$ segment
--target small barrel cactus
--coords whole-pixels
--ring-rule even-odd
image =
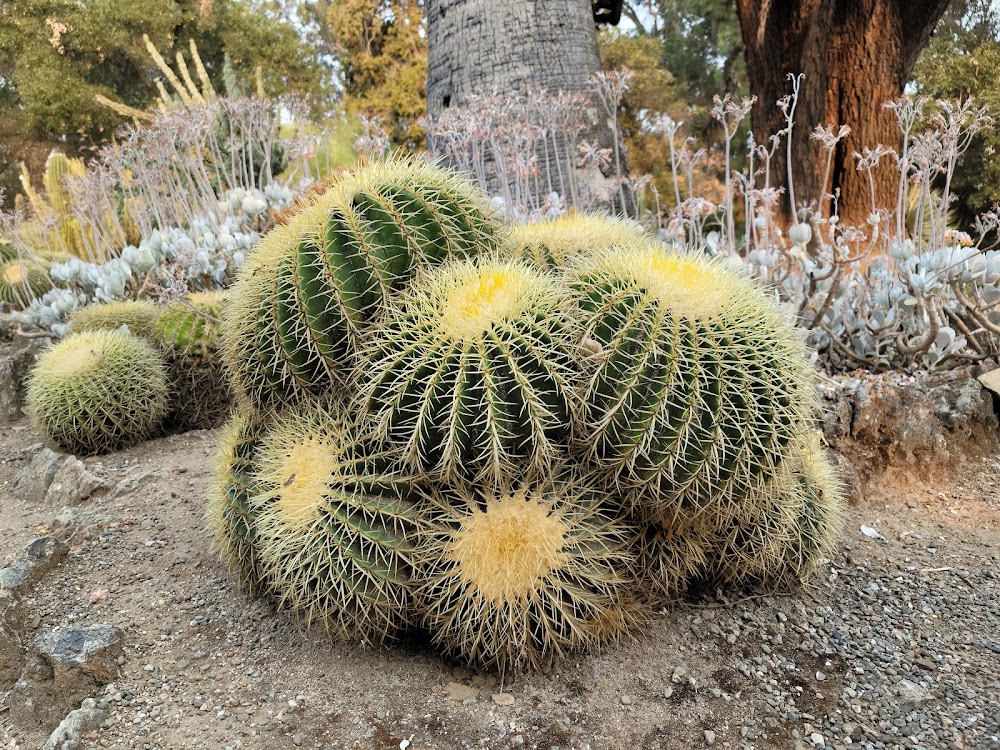
[[[527,479],[508,490],[464,483],[441,486],[428,490],[427,506],[433,529],[422,535],[418,550],[418,567],[421,583],[416,594],[420,614],[436,645],[471,664],[506,672],[525,667],[538,667],[558,657],[615,642],[642,619],[642,608],[635,597],[634,558],[629,542],[635,531],[599,505],[599,493],[584,480],[562,470],[538,480]]]
[[[160,314],[160,307],[148,300],[128,300],[103,304],[93,303],[77,309],[71,315],[68,322],[71,331],[76,333],[99,330],[117,330],[123,326],[127,327],[129,332],[151,340],[155,323]]]
[[[637,243],[646,244],[650,238],[640,225],[620,218],[596,215],[574,214],[534,223],[520,224],[513,227],[504,244],[511,253],[532,263],[540,268],[558,269],[579,256],[588,256],[615,246],[624,247]]]
[[[808,429],[816,401],[813,372],[800,333],[784,319],[772,300],[754,282],[722,263],[702,256],[675,252],[655,243],[608,250],[583,260],[573,269],[571,280],[585,324],[584,345],[591,353],[593,367],[579,421],[579,443],[585,455],[623,486],[636,489],[634,498],[638,512],[667,526],[707,511],[724,515],[738,511],[743,495],[767,481],[793,442]]]
[[[209,493],[205,516],[208,529],[213,541],[213,548],[225,565],[255,592],[262,591],[263,577],[251,512],[250,500],[255,494],[253,479],[257,456],[262,447],[261,436],[268,425],[247,408],[239,408],[233,414],[222,431],[215,466],[215,476]]]
[[[221,321],[227,293],[219,291],[193,293],[183,298],[171,301],[161,312],[154,326],[154,338],[164,352],[168,365],[172,395],[170,424],[179,429],[210,429],[218,426],[224,421],[232,401],[232,395],[225,367],[219,350],[221,343]]]
[[[0,239],[0,266],[18,258],[18,252],[14,244],[4,239]]]
[[[305,403],[281,418],[263,437],[253,478],[254,490],[249,502],[261,570],[269,590],[307,624],[317,624],[333,636],[378,643],[391,639],[412,619],[411,562],[415,529],[421,521],[414,504],[408,501],[410,482],[385,471],[385,461],[355,437],[356,431],[340,405]]]
[[[497,226],[487,213],[485,200],[472,186],[428,164],[412,159],[394,159],[364,167],[348,174],[282,225],[269,233],[241,271],[233,290],[224,335],[227,363],[240,393],[256,404],[293,403],[304,396],[325,392],[331,384],[344,383],[361,332],[382,312],[390,293],[404,286],[416,268],[455,257],[465,257],[496,246]]]
[[[155,338],[160,345],[171,352],[188,357],[201,359],[218,357],[221,340],[221,321],[227,293],[220,291],[195,292],[183,298],[172,301],[162,309],[154,326]]]
[[[42,354],[31,373],[27,390],[28,409],[37,427],[59,446],[75,454],[88,455],[111,451],[149,437],[160,425],[167,411],[168,391],[164,361],[153,346],[139,337],[125,331],[94,331],[71,335]]]
[[[27,306],[34,299],[41,296],[52,288],[52,282],[43,266],[30,260],[17,259],[6,262],[0,267],[0,303],[4,302],[19,307]]]
[[[572,392],[577,387],[577,337],[571,321],[566,290],[555,278],[520,261],[487,257],[455,262],[422,275],[396,302],[398,309],[371,335],[358,372],[363,407],[371,416],[378,434],[386,439],[410,471],[438,479],[459,476],[477,476],[498,481],[529,466],[542,470],[560,450],[568,431]]]

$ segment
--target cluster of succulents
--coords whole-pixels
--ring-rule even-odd
[[[776,286],[808,332],[808,344],[817,351],[825,369],[833,372],[861,367],[872,370],[941,369],[1000,354],[1000,250],[983,251],[964,243],[919,251],[911,239],[891,242],[887,255],[876,255],[863,275],[853,269],[839,272],[826,253],[789,255],[777,250],[756,249],[747,255],[747,264],[755,275]]]
[[[37,427],[56,445],[71,452],[87,455],[117,450],[163,431],[218,427],[226,418],[232,401],[218,348],[224,292],[195,292],[159,306],[148,300],[132,300],[84,306],[73,311],[68,320],[69,333],[40,356],[28,378],[28,408]]]
[[[136,246],[126,246],[117,257],[103,263],[91,263],[76,257],[52,265],[48,272],[47,287],[57,287],[48,291],[38,289],[28,305],[19,313],[22,323],[50,330],[58,336],[67,333],[66,320],[73,311],[93,302],[108,303],[142,297],[152,290],[199,291],[223,288],[229,284],[249,253],[260,240],[260,227],[268,224],[271,213],[284,209],[292,202],[293,194],[288,188],[275,183],[261,191],[240,189],[230,191],[219,201],[215,215],[197,217],[187,228],[171,227],[155,230]]]
[[[440,649],[470,664],[510,671],[616,642],[636,630],[652,609],[694,582],[773,586],[802,582],[831,550],[839,522],[842,491],[812,429],[815,383],[804,342],[764,290],[725,262],[672,250],[619,221],[577,216],[507,233],[495,221],[486,199],[462,181],[416,160],[392,159],[357,168],[267,236],[237,276],[224,316],[223,347],[238,405],[221,439],[217,476],[205,513],[217,552],[243,582],[334,637],[383,644],[412,629],[424,629]]]

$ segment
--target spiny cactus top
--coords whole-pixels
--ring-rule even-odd
[[[815,402],[813,373],[799,332],[783,318],[773,301],[754,282],[718,261],[700,255],[677,253],[653,242],[643,246],[617,247],[580,260],[570,275],[585,322],[585,345],[593,354],[578,437],[590,460],[612,472],[618,482],[641,491],[639,507],[652,519],[671,525],[677,516],[694,516],[710,508],[713,513],[736,512],[744,493],[768,479],[790,445],[809,425]]]
[[[344,379],[349,358],[366,326],[381,313],[390,294],[404,285],[416,268],[454,257],[465,257],[496,246],[498,228],[485,209],[485,199],[469,184],[417,159],[390,159],[352,171],[283,225],[270,232],[239,274],[226,318],[225,337],[228,364],[239,389],[255,403],[293,402],[308,393],[320,393]]]
[[[580,255],[587,256],[614,246],[626,246],[636,243],[644,244],[649,241],[649,237],[640,225],[620,218],[597,215],[574,214],[528,224],[519,224],[513,227],[504,244],[514,255],[530,261],[539,268],[559,269]]]
[[[571,473],[559,472],[557,476],[519,482],[507,489],[462,483],[431,489],[428,502],[434,529],[422,535],[419,550],[420,586],[416,593],[423,622],[438,645],[472,663],[506,672],[525,666],[536,667],[556,657],[619,640],[641,617],[634,598],[633,559],[628,540],[635,532],[601,507],[594,487]]]
[[[555,278],[520,261],[487,257],[452,263],[421,276],[399,300],[388,320],[372,334],[358,371],[363,408],[370,413],[376,427],[409,470],[439,478],[462,475],[501,480],[528,467],[543,468],[559,453],[567,435],[572,393],[578,383],[576,365],[578,340],[570,318],[567,291]]]
[[[125,331],[94,331],[71,335],[42,354],[30,376],[27,393],[28,408],[36,425],[58,445],[74,453],[88,455],[113,450],[148,437],[158,428],[167,411],[168,391],[165,366],[160,354],[145,340]]]
[[[249,504],[261,567],[267,586],[307,624],[317,623],[333,636],[379,642],[392,638],[411,621],[411,561],[414,530],[420,521],[415,508],[408,500],[410,482],[385,471],[385,462],[356,437],[356,431],[340,405],[321,403],[284,416],[263,438]]]
[[[127,300],[118,302],[104,303],[92,303],[74,311],[69,318],[70,329],[75,333],[97,330],[117,330],[124,325],[133,333],[143,337],[152,338],[153,328],[161,312],[160,307],[148,300]]]

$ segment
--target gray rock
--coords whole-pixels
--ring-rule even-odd
[[[109,484],[88,471],[85,464],[75,457],[70,456],[59,467],[53,478],[45,496],[46,503],[56,508],[78,504],[89,498],[96,490],[106,488]]]
[[[42,338],[29,339],[16,336],[11,343],[0,345],[0,425],[14,422],[21,418],[24,399],[24,390],[28,374],[36,359],[38,353],[47,345],[48,341]]]
[[[119,675],[119,661],[122,657],[123,634],[119,629],[106,624],[95,624],[82,627],[61,627],[39,636],[32,641],[25,669],[10,695],[12,720],[47,730],[59,723],[76,704],[99,691],[103,685],[114,680]]]
[[[23,643],[24,626],[18,604],[21,597],[68,554],[68,546],[53,537],[43,537],[34,540],[27,545],[22,557],[0,571],[0,690],[6,689],[18,679],[25,662]]]
[[[52,733],[44,745],[42,750],[67,750],[67,747],[73,747],[72,743],[77,743],[85,733],[99,728],[105,717],[105,711],[95,706],[94,701],[89,699],[84,701],[84,706],[69,713]]]
[[[12,495],[25,503],[39,504],[43,502],[54,479],[63,462],[67,458],[66,454],[57,453],[48,448],[43,448],[27,466],[21,468],[15,476],[12,488]]]
[[[105,624],[100,623],[81,627],[61,627],[35,638],[32,645],[41,659],[50,667],[54,682],[71,684],[80,681],[80,674],[102,685],[114,680],[119,674],[118,658],[122,656],[123,635],[121,629]]]

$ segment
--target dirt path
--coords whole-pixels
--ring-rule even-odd
[[[209,553],[200,515],[215,448],[215,432],[201,432],[156,440],[122,453],[86,462],[90,471],[115,486],[73,509],[74,522],[89,528],[73,537],[71,555],[39,585],[23,608],[35,632],[70,623],[108,622],[125,630],[126,656],[122,676],[108,691],[109,709],[104,727],[82,740],[80,748],[371,748],[379,750],[438,748],[694,748],[899,747],[1000,748],[1000,456],[977,461],[948,483],[875,488],[880,497],[851,510],[843,544],[809,590],[790,596],[720,598],[709,592],[660,614],[636,641],[602,655],[569,662],[551,673],[521,676],[509,685],[443,661],[417,640],[376,652],[360,644],[331,644],[315,633],[303,633],[282,613],[248,598]],[[23,423],[0,438],[0,557],[8,557],[55,523],[57,508],[24,507],[10,493],[13,476],[42,447],[39,436]],[[0,692],[0,747],[39,748],[48,733]],[[885,540],[862,536],[860,525],[875,528]]]

